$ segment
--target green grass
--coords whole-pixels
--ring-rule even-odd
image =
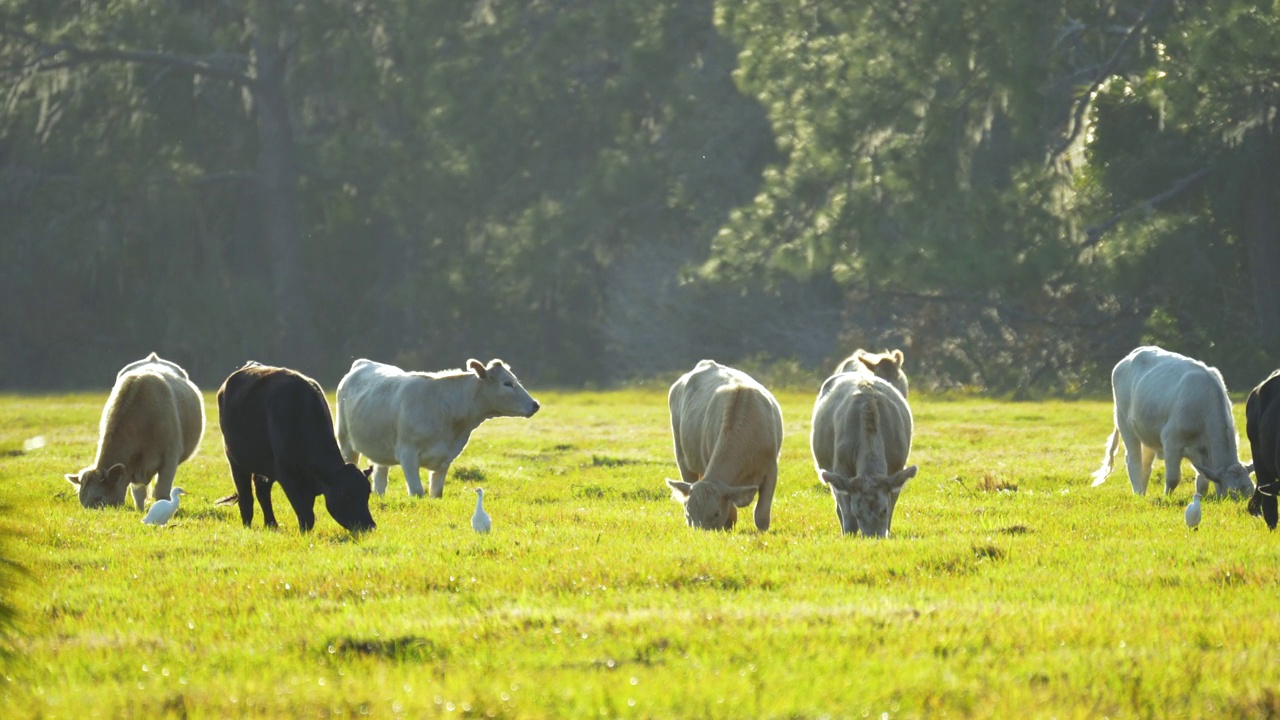
[[[537,393],[545,408],[533,419],[489,421],[454,465],[443,500],[410,500],[396,468],[387,498],[373,501],[377,531],[353,539],[317,506],[317,530],[303,537],[279,489],[280,531],[241,528],[236,510],[211,505],[231,490],[214,409],[199,454],[180,469],[178,483],[190,492],[173,527],[144,527],[133,510],[85,511],[62,476],[90,462],[104,394],[0,397],[0,476],[16,537],[5,547],[30,572],[10,595],[20,614],[3,675],[4,717],[229,716],[374,717],[861,717],[938,716],[1058,717],[1275,716],[1280,710],[1280,624],[1277,620],[1280,540],[1237,501],[1208,500],[1198,533],[1181,522],[1191,483],[1166,500],[1159,468],[1147,497],[1133,497],[1122,464],[1102,488],[1088,487],[1111,425],[1108,402],[1015,402],[914,397],[917,431],[911,460],[921,468],[901,496],[890,540],[842,538],[829,496],[816,479],[806,442],[812,395],[781,392],[787,432],[771,531],[759,535],[748,520],[729,534],[691,531],[662,481],[675,476],[663,388],[599,393]],[[484,485],[495,532],[479,537],[468,527],[477,483]],[[25,453],[24,441],[39,434],[48,444]]]

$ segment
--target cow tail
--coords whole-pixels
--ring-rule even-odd
[[[1096,487],[1103,483],[1114,467],[1114,460],[1119,446],[1120,436],[1118,427],[1113,429],[1107,444],[1102,465],[1099,469],[1092,474],[1093,480],[1092,486]]]
[[[238,493],[234,493],[213,502],[215,506],[226,506],[236,504],[238,501]]]

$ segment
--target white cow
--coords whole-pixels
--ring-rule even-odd
[[[344,458],[353,464],[361,453],[374,464],[373,490],[380,495],[385,494],[389,466],[401,465],[409,494],[413,496],[424,495],[418,467],[428,468],[430,496],[441,498],[448,468],[464,449],[472,432],[485,420],[497,417],[531,417],[541,406],[530,396],[504,362],[494,359],[486,365],[475,359],[467,361],[467,369],[429,373],[404,371],[398,367],[358,358],[337,388],[336,436]]]
[[[858,349],[838,366],[836,373],[855,372],[868,372],[884,379],[900,392],[904,398],[908,398],[908,380],[902,369],[904,358],[903,352],[897,349],[881,353],[873,353]]]
[[[95,463],[74,474],[64,475],[77,488],[79,500],[84,507],[124,504],[126,486],[130,489],[136,509],[144,509],[148,485],[153,477],[157,477],[152,495],[156,500],[169,498],[178,465],[193,455],[202,437],[205,422],[203,398],[180,365],[159,358],[154,352],[145,359],[128,364],[120,370],[100,419],[100,436]]]
[[[1146,494],[1154,456],[1165,459],[1165,494],[1172,493],[1180,482],[1181,460],[1186,457],[1197,471],[1196,492],[1205,495],[1211,480],[1220,495],[1233,491],[1246,495],[1253,493],[1253,484],[1249,476],[1253,465],[1242,465],[1237,456],[1237,437],[1229,399],[1222,378],[1217,370],[1193,359],[1155,347],[1139,347],[1117,363],[1112,372],[1114,403],[1114,429],[1109,438],[1102,465],[1094,474],[1094,486],[1100,485],[1111,472],[1120,439],[1124,443],[1128,473],[1134,494]]]
[[[864,372],[847,372],[834,375],[825,381],[816,400],[812,419],[811,448],[820,479],[830,488],[836,507],[837,516],[843,533],[877,537],[887,537],[898,498],[905,483],[917,473],[917,466],[906,467],[913,433],[913,419],[904,395],[883,378]]]
[[[778,474],[778,460],[783,437],[782,415],[778,403],[769,391],[745,373],[709,360],[703,360],[672,385],[668,395],[675,454],[682,480],[667,480],[675,499],[684,505],[687,523],[691,526],[710,530],[729,529],[736,523],[738,507],[747,507],[759,492],[754,514],[755,526],[763,532],[770,526],[771,507]]]

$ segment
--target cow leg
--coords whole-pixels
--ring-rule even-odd
[[[372,480],[373,490],[377,495],[381,496],[385,495],[388,483],[389,466],[373,463],[373,469]]]
[[[1153,451],[1143,445],[1138,437],[1130,431],[1121,429],[1121,438],[1125,447],[1126,465],[1133,491],[1136,495],[1145,495],[1149,481]]]
[[[313,528],[315,521],[314,507],[315,497],[295,487],[295,492],[285,492],[286,496],[297,516],[301,533],[307,533]],[[282,481],[282,487],[286,487]]]
[[[145,482],[140,484],[130,484],[130,491],[137,510],[142,511],[146,507],[147,487]]]
[[[271,495],[272,485],[270,479],[264,476],[255,474],[253,477],[253,482],[254,492],[263,511],[263,517],[264,527],[270,528],[274,528],[278,527],[276,517],[275,518]]]
[[[175,462],[171,464],[166,462],[161,467],[157,475],[155,484],[153,490],[153,498],[157,500],[170,498],[173,485],[176,475],[178,464]]]
[[[1202,496],[1207,496],[1211,480],[1202,472],[1196,467],[1195,486],[1195,492]],[[1220,496],[1225,496],[1226,492],[1223,485],[1214,482],[1216,494]]]
[[[424,494],[423,488],[419,473],[419,456],[416,448],[403,448],[398,450],[396,458],[403,471],[408,492],[410,496],[419,497]],[[434,492],[434,483],[432,497],[441,497],[440,493]],[[434,473],[430,476],[434,479]]]
[[[1280,507],[1277,501],[1277,488],[1274,484],[1277,479],[1276,475],[1255,462],[1256,489],[1248,504],[1248,510],[1251,515],[1261,515],[1270,529],[1274,531],[1280,516]],[[1280,468],[1280,457],[1276,457],[1276,466]]]
[[[243,526],[247,528],[251,526],[253,514],[253,474],[232,464],[231,469],[233,481],[237,492],[237,500]]]
[[[1172,494],[1181,481],[1181,467],[1182,455],[1180,447],[1171,447],[1166,443],[1165,450],[1165,495]],[[1199,492],[1199,475],[1197,475],[1197,492]],[[1204,487],[1207,491],[1207,480]]]
[[[754,511],[754,519],[757,529],[762,532],[769,530],[771,506],[776,485],[777,473],[776,468],[766,473],[763,481],[760,487],[756,505]]]
[[[441,498],[443,494],[443,490],[449,465],[446,465],[437,470],[429,470],[429,474],[430,494],[432,498]]]
[[[700,478],[699,474],[690,470],[686,469],[686,465],[682,462],[678,462],[678,467],[681,478],[684,482],[691,484],[697,482]]]

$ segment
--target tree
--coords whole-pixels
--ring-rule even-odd
[[[9,11],[1,28],[10,75],[18,78],[17,91],[55,110],[52,118],[41,117],[31,162],[46,162],[59,153],[60,143],[72,149],[65,161],[78,164],[91,161],[92,148],[83,147],[84,123],[101,132],[101,149],[114,156],[108,163],[125,163],[124,153],[142,159],[153,184],[180,179],[194,186],[227,182],[246,185],[236,197],[253,200],[271,292],[267,297],[274,322],[268,354],[284,362],[303,364],[314,361],[319,348],[310,303],[298,216],[298,188],[302,172],[295,130],[300,94],[291,88],[290,65],[294,55],[306,52],[305,42],[324,41],[316,25],[330,27],[360,18],[343,4],[250,2],[241,4],[212,4],[198,8],[150,3],[101,6],[94,3],[68,3],[42,13],[21,5]],[[11,138],[20,136],[22,117],[16,117],[6,133]],[[226,133],[210,127],[227,120],[239,129]],[[127,149],[122,143],[122,134],[131,136]],[[74,119],[64,110],[75,107]],[[240,103],[240,91],[249,102]]]
[[[1144,265],[1160,295],[1162,317],[1172,319],[1163,334],[1186,337],[1192,348],[1240,366],[1240,348],[1260,346],[1273,355],[1280,350],[1280,219],[1275,211],[1280,199],[1280,150],[1276,138],[1280,81],[1275,50],[1280,42],[1280,11],[1275,3],[1172,3],[1166,22],[1156,26],[1142,60],[1112,74],[1094,105],[1087,167],[1082,170],[1092,202],[1084,205],[1098,218],[1088,229],[1087,247],[1097,247],[1104,260],[1128,271]],[[1243,363],[1251,377],[1271,366],[1266,357],[1252,357]]]

